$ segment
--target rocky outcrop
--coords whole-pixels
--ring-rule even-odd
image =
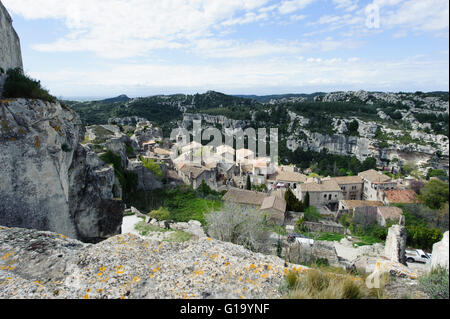
[[[283,283],[286,270],[284,260],[274,256],[268,256],[252,252],[240,246],[204,237],[181,243],[163,242],[143,239],[138,236],[130,234],[118,235],[95,245],[82,243],[54,233],[14,228],[10,229],[0,227],[0,298],[35,298],[39,299],[70,298],[102,298],[113,299],[124,298],[139,299],[143,298],[156,299],[184,298],[201,299],[211,299],[215,298],[232,299],[246,298],[253,299],[280,298],[281,294],[279,287]],[[286,265],[290,268],[306,270],[308,268],[297,265]]]
[[[130,161],[127,168],[129,171],[137,175],[137,189],[147,191],[149,191],[162,188],[163,186],[161,179],[157,177],[154,173],[144,166],[140,160],[136,160],[134,161]]]
[[[119,193],[113,168],[103,163],[91,149],[80,144],[84,137],[84,130],[79,117],[74,111],[58,103],[48,103],[37,100],[15,99],[17,100],[0,101],[0,225],[54,231],[69,237],[89,242],[95,242],[119,233],[121,225],[124,207],[122,202],[116,198]]]
[[[431,262],[431,269],[434,269],[438,267],[442,267],[447,269],[448,271],[449,267],[449,231],[448,231],[444,233],[443,239],[439,242],[435,243],[433,246]]]
[[[12,25],[12,21],[11,17],[3,5],[0,0],[0,67],[5,73],[8,69],[15,68],[19,68],[23,69],[22,59],[21,52],[20,44],[20,40]]]
[[[385,245],[385,256],[391,261],[400,263],[406,266],[406,243],[407,235],[405,227],[398,225],[394,225],[388,230],[388,234]]]

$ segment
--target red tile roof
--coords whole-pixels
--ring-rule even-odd
[[[391,203],[413,203],[417,202],[417,196],[414,190],[385,190],[384,193],[386,197],[385,200]]]

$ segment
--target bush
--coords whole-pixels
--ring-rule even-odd
[[[153,219],[157,219],[159,221],[169,220],[170,218],[170,211],[165,208],[162,207],[157,210],[154,210],[149,213],[148,216]]]
[[[327,273],[313,269],[309,269],[306,274],[299,275],[292,271],[288,272],[286,279],[287,285],[291,291],[288,293],[287,298],[298,299],[356,299],[369,298],[370,296],[370,290],[365,286],[364,281],[360,278],[349,275],[338,275],[331,273]]]
[[[56,98],[50,94],[47,90],[41,87],[40,81],[31,78],[24,74],[20,68],[12,69],[7,71],[7,77],[4,85],[3,92],[3,96],[6,98],[21,98],[38,99],[50,102],[56,102]]]
[[[321,220],[322,218],[322,217],[319,211],[313,206],[309,206],[305,211],[304,216],[305,221],[313,222],[317,222]]]
[[[246,212],[238,205],[226,205],[222,211],[213,212],[206,216],[207,229],[210,236],[219,240],[241,245],[253,251],[260,252],[267,252],[270,247],[270,232],[266,226],[266,216],[262,214],[254,212]]]
[[[419,282],[423,290],[428,294],[434,299],[449,299],[449,273],[447,269],[440,267],[438,267],[425,276],[419,277]]]
[[[161,167],[161,165],[157,163],[152,159],[145,158],[142,156],[141,155],[140,159],[143,164],[143,166],[149,170],[156,176],[161,179],[163,177],[163,173]]]
[[[420,201],[424,203],[427,206],[433,209],[440,209],[441,205],[448,201],[449,193],[449,187],[448,183],[443,182],[439,180],[432,180],[425,184],[425,185],[421,190],[421,194],[418,196]]]

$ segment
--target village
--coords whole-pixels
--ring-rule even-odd
[[[344,233],[344,227],[336,222],[343,214],[371,214],[375,212],[380,226],[385,226],[387,220],[400,220],[403,211],[392,204],[417,202],[416,194],[410,184],[415,178],[393,179],[382,172],[373,169],[359,173],[357,176],[321,177],[308,171],[302,172],[294,166],[279,165],[273,162],[270,157],[257,157],[253,151],[244,148],[236,150],[232,146],[222,145],[214,148],[195,142],[184,145],[175,144],[168,148],[161,148],[161,140],[153,139],[142,143],[144,157],[164,164],[168,169],[167,174],[176,180],[197,189],[204,183],[215,191],[224,193],[223,202],[240,205],[244,209],[269,213],[274,224],[285,225],[292,230],[296,221],[301,217],[301,213],[288,211],[285,195],[288,188],[300,202],[308,196],[310,205],[316,207],[325,218],[319,227],[324,231]]]

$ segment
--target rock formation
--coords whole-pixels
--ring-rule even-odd
[[[439,266],[444,268],[449,269],[449,231],[448,231],[444,233],[443,239],[439,242],[435,243],[433,246],[431,262],[431,269],[434,269]]]
[[[278,289],[283,282],[286,269],[284,260],[274,256],[268,256],[252,252],[240,246],[204,237],[181,243],[163,242],[143,239],[131,234],[118,235],[95,245],[82,243],[54,233],[14,228],[9,229],[0,227],[0,298],[35,298],[39,299],[92,298],[170,299],[175,298],[210,299],[214,298],[233,299],[245,298],[252,299],[279,298],[283,292]],[[297,265],[288,265],[289,268],[308,269]]]
[[[14,68],[23,68],[21,52],[20,44],[20,40],[12,25],[12,21],[11,17],[3,5],[0,0],[0,66],[5,72],[9,69]]]
[[[405,227],[398,225],[394,225],[390,228],[389,228],[385,246],[385,256],[392,261],[400,263],[406,266],[406,243],[407,235]]]
[[[27,228],[57,232],[66,236],[88,242],[95,242],[120,233],[124,204],[117,198],[120,193],[118,189],[113,168],[102,162],[90,148],[80,144],[84,137],[84,130],[79,117],[74,111],[58,103],[49,103],[36,100],[17,99],[0,102],[0,225]]]
[[[20,42],[19,38],[12,25],[12,20],[9,14],[6,9],[0,1],[0,98],[1,96],[2,90],[6,76],[6,72],[10,69],[15,68],[19,68],[23,69],[22,58],[21,53]]]

